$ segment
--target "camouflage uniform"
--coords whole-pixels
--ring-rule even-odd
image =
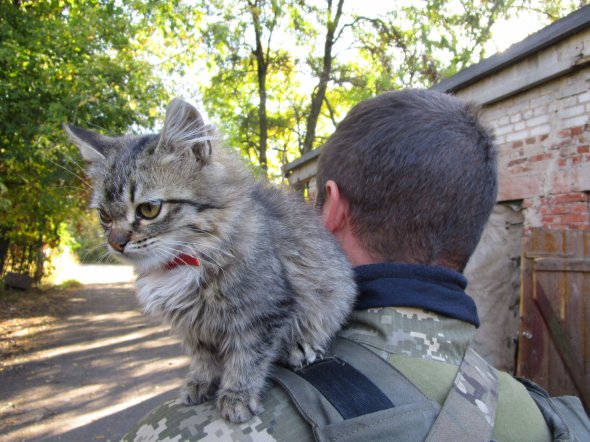
[[[363,345],[396,367],[428,397],[442,405],[453,385],[460,363],[475,332],[475,326],[466,322],[418,309],[386,307],[355,312],[348,326],[339,334]],[[206,439],[211,440],[270,441],[313,441],[312,429],[300,415],[286,393],[274,384],[265,394],[263,404],[264,410],[249,422],[240,425],[228,423],[220,418],[213,402],[189,407],[173,401],[164,404],[152,412],[125,436],[124,441],[182,441]],[[494,441],[547,441],[551,439],[548,429],[540,412],[522,385],[505,373],[497,372],[499,382],[498,403],[493,434]],[[467,388],[460,383],[458,389]]]

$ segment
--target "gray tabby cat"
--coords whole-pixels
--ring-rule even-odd
[[[315,211],[296,196],[253,179],[240,159],[230,150],[216,144],[212,126],[206,126],[196,108],[177,98],[169,104],[161,135],[109,137],[72,126],[65,128],[90,165],[88,172],[95,186],[91,206],[98,209],[111,253],[132,263],[137,273],[137,295],[147,313],[161,317],[181,339],[191,358],[189,374],[181,393],[182,400],[188,404],[197,404],[215,396],[221,415],[233,422],[245,422],[260,410],[260,397],[272,363],[277,359],[294,367],[312,362],[327,346],[350,312],[356,291],[350,266],[336,242],[321,224]]]

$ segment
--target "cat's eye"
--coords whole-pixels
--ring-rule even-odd
[[[162,201],[154,200],[156,201],[151,201],[140,204],[137,206],[136,213],[137,217],[149,220],[153,219],[159,215],[162,205]]]
[[[112,223],[112,219],[110,216],[104,209],[100,209],[99,211],[99,215],[100,221],[104,224],[110,224]]]

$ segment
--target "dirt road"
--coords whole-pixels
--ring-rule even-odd
[[[134,423],[160,402],[175,396],[189,360],[183,354],[177,342],[159,322],[148,319],[140,312],[130,284],[86,285],[73,292],[67,301],[70,305],[64,318],[44,332],[43,345],[36,350],[8,361],[8,368],[0,374],[0,441],[39,440],[64,441],[118,441]]]

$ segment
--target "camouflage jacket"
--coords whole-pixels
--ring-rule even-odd
[[[475,332],[475,326],[467,322],[415,308],[404,308],[386,307],[355,311],[349,325],[340,332],[342,336],[362,344],[392,364],[430,398],[442,405],[452,385],[463,356]],[[214,402],[188,407],[174,401],[167,402],[154,410],[140,422],[124,437],[124,441],[188,441],[192,440],[287,441],[313,441],[311,428],[298,412],[286,393],[279,386],[273,385],[264,395],[264,410],[250,421],[240,425],[228,423],[219,417]],[[542,415],[522,385],[507,374],[498,372],[499,394],[493,436],[496,441],[549,441],[551,437]]]
[[[355,268],[360,292],[355,311],[340,335],[363,345],[394,366],[429,398],[440,404],[444,402],[453,384],[460,364],[479,323],[474,301],[463,291],[467,282],[462,275],[445,269],[403,264],[385,263]],[[139,422],[122,440],[129,441],[187,441],[197,440],[282,441],[314,441],[311,428],[298,411],[286,392],[279,385],[271,384],[263,399],[263,411],[248,422],[240,425],[230,423],[220,418],[213,401],[196,406],[185,406],[176,401],[164,403]],[[543,416],[523,386],[508,374],[497,372],[499,384],[493,438],[498,441],[550,441],[551,437]],[[404,307],[385,307],[385,305],[419,306],[422,308]]]

